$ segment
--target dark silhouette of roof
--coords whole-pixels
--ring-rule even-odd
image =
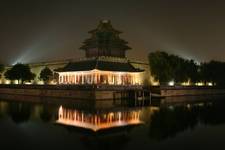
[[[127,50],[131,49],[128,45],[127,47],[128,42],[120,38],[119,36],[122,32],[113,28],[110,21],[108,20],[101,20],[99,23],[99,24],[96,29],[89,31],[89,32],[91,35],[91,37],[85,40],[80,48],[80,49],[84,50],[93,49],[93,48],[109,50],[114,48],[122,50]]]
[[[97,57],[96,59],[88,60],[79,61],[75,62],[71,62],[69,63],[63,68],[56,69],[55,71],[59,72],[80,71],[87,71],[97,69],[97,70],[106,71],[111,71],[128,72],[140,72],[145,71],[134,67],[129,61],[124,62],[99,60]]]

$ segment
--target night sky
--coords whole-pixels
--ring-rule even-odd
[[[184,57],[195,59],[199,61],[207,61],[211,59],[221,60],[225,61],[225,3],[221,1],[211,0],[210,2],[197,0],[124,0],[88,0],[58,1],[54,0],[50,1],[40,1],[35,2],[34,0],[24,1],[20,0],[16,1],[9,0],[5,2],[1,1],[0,8],[0,62],[10,64],[18,62],[26,63],[33,62],[49,61],[84,57],[84,53],[79,49],[84,39],[89,38],[88,30],[95,29],[100,19],[109,19],[115,28],[124,32],[121,37],[128,41],[132,50],[128,52],[128,58],[147,61],[147,53],[157,50],[163,50],[168,52],[177,54]]]

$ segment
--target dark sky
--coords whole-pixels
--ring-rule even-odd
[[[222,1],[211,0],[210,2],[198,0],[104,0],[81,0],[65,1],[67,0],[58,1],[54,0],[50,1],[40,1],[35,2],[34,0],[24,1],[23,0],[13,1],[8,0],[6,1],[1,1],[0,8],[0,61],[6,63],[11,64],[17,62],[27,63],[28,62],[37,62],[49,60],[57,60],[75,58],[79,58],[84,56],[83,52],[79,49],[83,40],[89,37],[87,32],[96,27],[100,19],[110,19],[114,27],[124,32],[121,36],[129,42],[129,46],[133,49],[128,52],[128,57],[147,61],[147,53],[157,50],[163,50],[200,61],[207,61],[211,59],[216,59],[225,61],[225,3]]]

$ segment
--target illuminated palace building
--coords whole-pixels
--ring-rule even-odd
[[[109,20],[102,20],[96,29],[89,31],[91,37],[83,42],[83,44],[80,49],[84,50],[86,57],[82,60],[70,62],[65,66],[55,70],[59,74],[58,83],[61,84],[97,84],[118,85],[138,85],[142,84],[141,74],[145,70],[134,67],[132,63],[126,58],[126,51],[130,49],[126,41],[120,38],[121,32],[113,28]]]

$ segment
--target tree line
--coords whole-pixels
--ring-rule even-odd
[[[169,83],[167,82],[174,81],[175,84],[180,85],[181,83],[188,82],[193,85],[198,82],[201,82],[205,84],[208,83],[212,83],[212,85],[223,86],[225,86],[225,82],[224,78],[225,74],[225,62],[218,61],[212,60],[208,62],[196,63],[196,61],[192,59],[185,59],[179,56],[171,54],[161,51],[157,51],[155,52],[149,53],[148,57],[151,74],[154,78],[155,80],[159,81],[160,85],[165,85]]]
[[[29,65],[25,64],[18,63],[18,64],[13,65],[12,68],[6,70],[5,72],[3,71],[5,70],[5,69],[4,65],[0,65],[0,72],[1,78],[4,74],[4,77],[12,82],[15,81],[17,81],[18,84],[24,84],[25,82],[29,82],[33,80],[36,76],[36,74],[32,73],[30,68]],[[46,67],[41,70],[39,77],[40,80],[44,81],[45,84],[47,84],[51,81],[53,80],[53,71],[47,67]]]

